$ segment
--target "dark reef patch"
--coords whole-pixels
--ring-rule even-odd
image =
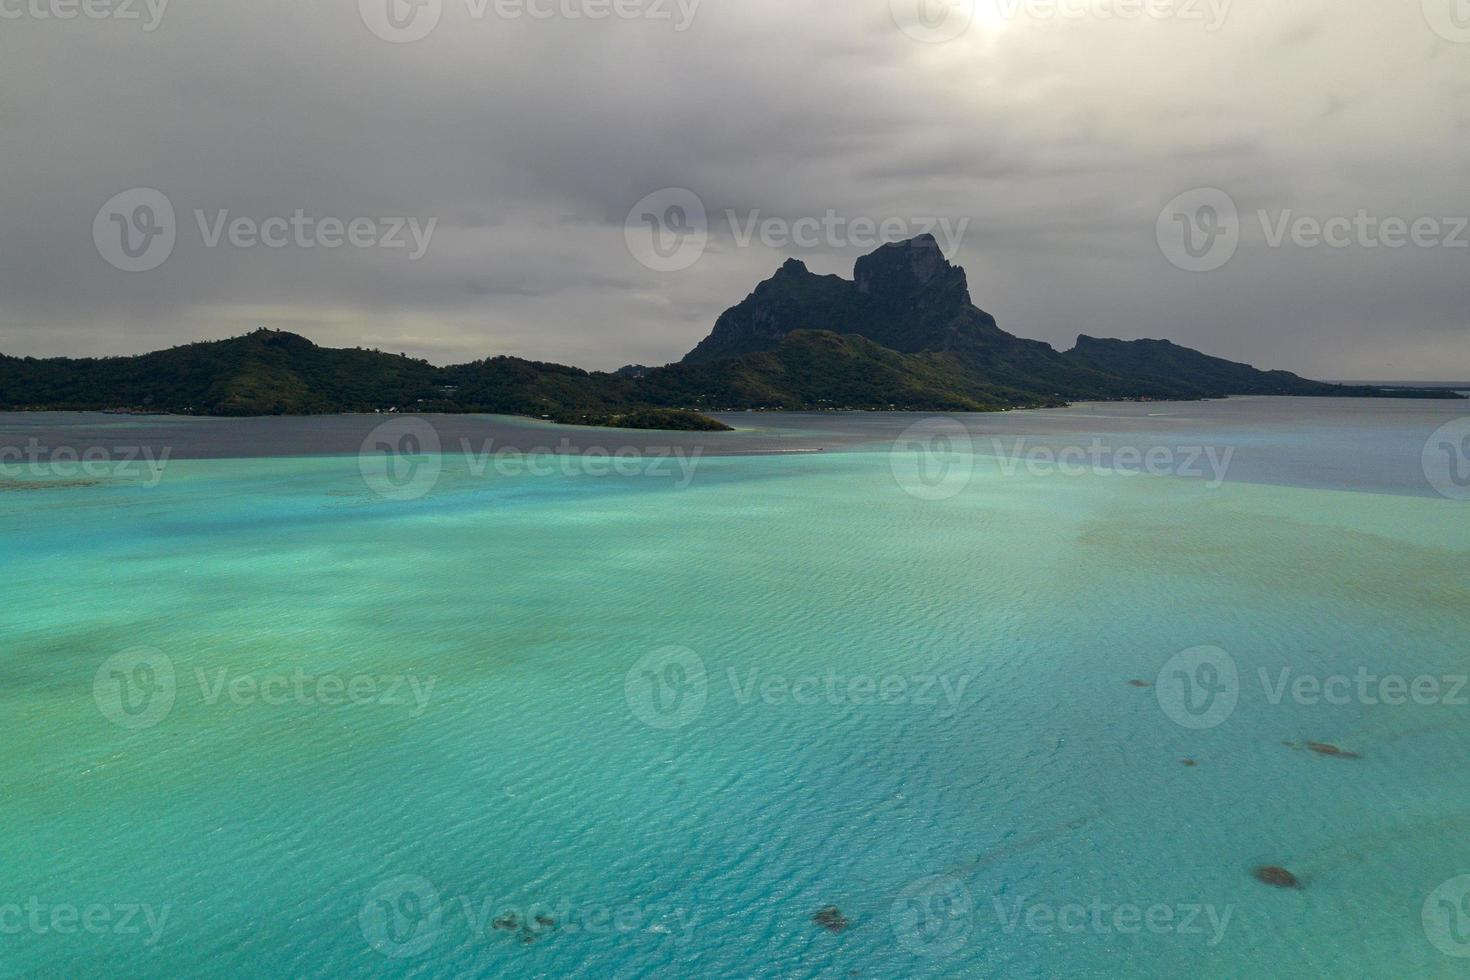
[[[822,928],[834,934],[840,934],[850,927],[850,922],[835,905],[821,908],[812,916],[813,921]]]
[[[523,920],[518,913],[506,913],[493,920],[492,927],[496,930],[515,934],[521,945],[530,945],[557,929],[556,920],[544,914],[537,914]]]
[[[0,492],[20,492],[93,487],[101,485],[104,481],[97,479],[76,478],[78,479],[58,479],[23,481],[0,480]]]
[[[1361,759],[1361,754],[1344,750],[1335,745],[1329,743],[1309,742],[1305,745],[1310,751],[1322,755],[1346,759]]]
[[[1259,882],[1278,888],[1300,888],[1301,884],[1294,874],[1279,866],[1262,866],[1255,869],[1254,875]]]
[[[1286,741],[1281,744],[1300,751],[1309,751],[1324,756],[1343,759],[1360,759],[1363,757],[1358,753],[1343,749],[1336,745],[1324,742],[1310,741],[1303,743]]]

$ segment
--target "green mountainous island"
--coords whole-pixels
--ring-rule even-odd
[[[889,410],[974,412],[1061,405],[1074,400],[1198,399],[1245,395],[1459,398],[1452,390],[1348,386],[1314,382],[1284,371],[1262,371],[1159,340],[1119,341],[1082,336],[1069,352],[1011,335],[971,302],[965,271],[947,261],[931,235],[882,247],[857,261],[853,280],[812,274],[801,261],[790,260],[739,304],[721,315],[710,335],[678,364],[603,373],[503,356],[447,367],[375,350],[323,348],[298,335],[267,329],[222,341],[196,343],[139,356],[72,359],[0,358],[0,410],[112,410],[226,416],[392,412],[514,414],[579,424],[678,429],[727,429],[704,412],[746,410]]]

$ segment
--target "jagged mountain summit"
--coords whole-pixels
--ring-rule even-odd
[[[706,363],[773,348],[787,335],[798,330],[825,330],[843,334],[857,334],[901,354],[1015,340],[998,328],[995,318],[972,304],[964,270],[948,262],[934,237],[926,235],[909,241],[886,245],[856,261],[853,280],[812,274],[802,261],[790,259],[744,301],[720,316],[711,334],[683,359],[683,363]]]

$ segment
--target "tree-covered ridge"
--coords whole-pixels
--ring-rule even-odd
[[[909,241],[889,244],[857,260],[852,280],[812,274],[803,263],[791,259],[746,298],[719,318],[712,333],[684,358],[683,364],[718,365],[777,348],[787,337],[816,329],[861,336],[895,352],[936,357],[968,380],[963,391],[991,395],[1007,391],[1006,403],[1088,399],[1166,398],[1188,399],[1243,394],[1378,396],[1385,391],[1321,384],[1282,371],[1264,372],[1161,341],[1097,341],[1083,335],[1074,349],[1063,353],[1042,342],[1016,337],[999,328],[994,317],[972,303],[965,270],[948,261],[931,235]]]
[[[983,411],[1062,404],[1070,400],[1189,399],[1247,394],[1425,397],[1461,397],[1449,391],[1400,391],[1322,384],[1285,372],[1264,372],[1162,341],[1099,340],[1083,336],[1070,352],[1008,334],[970,301],[964,270],[948,263],[931,237],[885,246],[856,263],[854,280],[815,275],[793,260],[720,318],[713,332],[681,364],[604,373],[504,356],[448,367],[376,350],[323,348],[293,333],[264,329],[222,341],[196,343],[133,357],[50,359],[0,357],[0,410],[133,410],[226,416],[398,411],[516,414],[584,424],[699,428],[719,425],[697,413],[752,409],[791,410],[850,409],[932,411]]]

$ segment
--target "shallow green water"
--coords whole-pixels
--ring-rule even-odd
[[[0,970],[15,976],[1037,976],[1463,976],[1456,918],[1425,928],[1425,903],[1440,885],[1470,871],[1470,708],[1447,695],[1467,667],[1470,531],[1465,504],[1423,497],[1144,476],[1011,473],[987,455],[955,497],[925,501],[903,490],[886,446],[814,455],[701,458],[687,487],[674,475],[476,475],[456,456],[427,497],[395,503],[368,490],[355,457],[173,461],[156,487],[135,478],[9,492],[0,499],[0,554],[8,599],[0,628],[0,824]],[[1434,703],[1319,703],[1271,693],[1282,669],[1319,678],[1358,672],[1442,679]],[[1223,649],[1238,673],[1235,709],[1208,729],[1177,723],[1178,670],[1201,682],[1199,646]],[[1273,890],[1251,876],[1264,863],[1289,867],[1304,887]],[[811,918],[834,905],[850,925],[833,934]],[[1329,742],[1362,758],[1328,757],[1298,746]],[[65,932],[68,908],[94,925]]]

